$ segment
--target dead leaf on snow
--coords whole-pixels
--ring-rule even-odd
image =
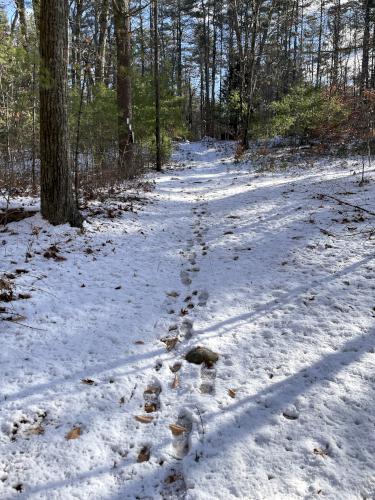
[[[315,448],[314,450],[314,454],[320,456],[324,458],[328,457],[328,449]]]
[[[184,427],[177,424],[171,424],[169,427],[171,431],[174,436],[179,436],[187,432],[187,429]]]
[[[157,411],[157,404],[155,403],[150,402],[146,402],[144,408],[147,414],[148,413],[153,413]]]
[[[171,337],[167,338],[161,339],[161,343],[162,341],[166,346],[168,352],[174,349],[176,346],[179,340],[178,337]]]
[[[25,316],[21,315],[13,315],[15,316],[11,316],[4,318],[5,321],[19,323],[17,322],[23,321],[27,319]]]
[[[228,395],[232,398],[234,398],[232,399],[236,398],[237,390],[233,389],[229,389],[228,391]]]
[[[146,446],[144,447],[143,447],[139,453],[137,460],[138,463],[148,462],[150,459],[150,448]]]
[[[88,379],[85,379],[81,380],[81,383],[85,385],[96,385],[96,382],[94,380]]]
[[[179,297],[180,294],[178,292],[174,291],[170,292],[167,292],[167,296],[172,297],[170,298],[175,298]]]
[[[177,373],[182,367],[182,363],[177,362],[172,366],[170,366],[170,369],[172,373]]]
[[[66,434],[65,439],[68,440],[73,440],[78,439],[81,435],[81,428],[79,427],[74,427]]]
[[[180,384],[180,380],[178,374],[175,374],[174,380],[173,381],[171,385],[172,390],[173,389],[175,389],[179,388]]]
[[[28,432],[32,435],[41,435],[45,433],[45,429],[40,425],[30,428]]]
[[[21,300],[27,300],[31,298],[31,294],[25,293],[19,293],[18,298]]]

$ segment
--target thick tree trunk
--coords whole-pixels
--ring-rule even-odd
[[[113,0],[113,8],[116,38],[117,56],[117,93],[118,115],[118,132],[119,154],[119,166],[124,176],[128,178],[132,177],[136,174],[133,170],[133,144],[132,121],[132,97],[131,74],[132,65],[131,44],[131,32],[129,6],[129,0]]]
[[[68,0],[41,0],[40,7],[40,126],[41,182],[41,213],[49,222],[55,225],[68,223],[78,227],[82,222],[82,218],[76,209],[73,201],[68,142],[67,97],[68,26]]]

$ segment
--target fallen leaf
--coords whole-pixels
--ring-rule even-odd
[[[229,396],[234,399],[235,397],[236,399],[236,396],[237,390],[233,389],[229,389],[228,392]]]
[[[314,454],[322,457],[325,458],[328,456],[328,449],[324,449],[316,448],[312,451],[314,451]]]
[[[81,383],[85,385],[96,385],[95,381],[90,379],[84,379],[80,381],[82,382]]]
[[[146,402],[144,408],[147,414],[148,413],[153,413],[157,411],[157,407],[156,403],[148,402]]]
[[[144,393],[145,394],[152,394],[159,395],[161,391],[161,387],[157,385],[153,385],[155,386],[148,386]]]
[[[138,463],[141,463],[146,462],[150,460],[150,448],[145,446],[146,447],[143,447],[139,453],[137,460]]]
[[[138,345],[143,345],[146,343],[144,341],[138,340],[140,341],[136,341],[135,344]]]
[[[65,439],[68,440],[73,440],[78,439],[81,435],[81,428],[79,427],[74,427],[66,434]]]
[[[178,374],[175,374],[174,381],[172,383],[171,388],[174,389],[175,389],[179,388],[180,384],[180,380]]]
[[[167,292],[167,296],[174,298],[180,297],[179,296],[180,294],[178,292],[174,291],[170,292]]]
[[[19,293],[18,298],[21,300],[27,300],[31,298],[31,295],[27,293]]]
[[[187,429],[184,427],[177,424],[171,424],[169,427],[173,435],[176,436],[182,435],[183,433],[187,432]]]
[[[139,422],[145,424],[151,424],[154,419],[154,417],[150,416],[135,416],[135,419]]]
[[[166,346],[168,352],[174,349],[176,346],[179,340],[179,338],[177,337],[171,337],[167,338],[161,339],[161,343],[162,341]]]
[[[38,425],[38,426],[30,428],[29,431],[30,434],[35,435],[40,435],[44,434],[45,430],[41,425]]]
[[[182,367],[182,363],[176,362],[178,363],[176,363],[172,366],[170,366],[170,369],[172,373],[178,373],[176,372],[180,371],[181,367]]]
[[[13,322],[18,322],[23,321],[27,319],[25,316],[21,315],[14,315],[16,316],[11,316],[3,319],[6,321]]]

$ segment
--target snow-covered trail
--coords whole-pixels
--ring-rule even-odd
[[[335,194],[375,210],[374,187],[359,188],[350,172],[352,165],[317,165],[307,170],[259,174],[245,165],[234,165],[229,144],[183,144],[178,154],[179,167],[156,178],[157,187],[144,211],[107,222],[93,222],[83,235],[69,228],[52,229],[37,217],[13,226],[18,234],[6,234],[1,268],[9,272],[21,267],[29,271],[17,278],[17,291],[31,291],[32,299],[13,305],[25,318],[18,324],[1,323],[0,385],[0,498],[61,499],[231,499],[308,498],[375,499],[375,477],[373,469],[375,409],[374,246],[372,238],[348,237],[347,225],[361,231],[374,226],[371,217],[317,197],[318,193]],[[190,364],[183,357],[195,346],[204,346],[219,354],[219,361],[211,368]],[[41,254],[52,243],[58,243],[67,261],[48,261]],[[74,427],[82,431],[78,439],[64,439]],[[27,248],[33,255],[27,264],[23,263]],[[172,432],[172,423],[186,430]]]

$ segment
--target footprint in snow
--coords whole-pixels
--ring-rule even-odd
[[[209,297],[209,293],[206,291],[202,291],[198,296],[198,306],[203,307],[204,307],[208,304],[207,303]]]
[[[182,271],[180,274],[182,284],[186,286],[189,286],[192,282],[192,281],[188,272],[186,271]]]
[[[157,412],[160,408],[160,395],[162,391],[162,388],[159,381],[157,379],[153,379],[144,392],[144,409],[146,413],[152,413]]]
[[[171,448],[171,453],[174,458],[178,460],[182,460],[190,451],[190,437],[192,430],[193,426],[193,422],[191,416],[185,411],[181,411],[178,418],[176,423],[171,425],[170,428],[173,436],[173,440]]]
[[[193,322],[188,319],[184,319],[180,328],[181,333],[185,340],[189,340],[192,338],[193,334]]]
[[[209,367],[205,365],[202,365],[201,370],[201,380],[200,391],[202,394],[206,394],[210,395],[214,394],[215,390],[216,369],[213,367]]]

